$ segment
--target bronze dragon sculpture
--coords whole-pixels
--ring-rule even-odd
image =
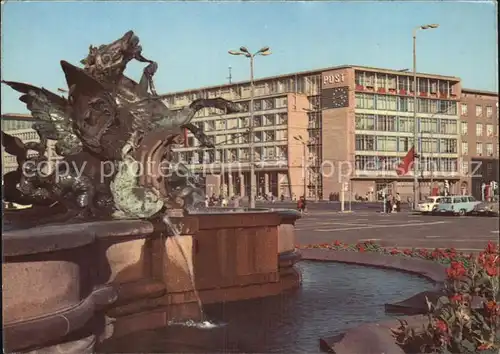
[[[189,106],[177,111],[170,110],[155,90],[153,77],[158,67],[156,63],[144,57],[138,38],[131,30],[121,38],[109,44],[97,47],[91,46],[87,57],[80,62],[85,66],[81,69],[65,61],[60,61],[68,86],[67,97],[60,96],[45,89],[22,83],[7,81],[1,81],[22,94],[20,98],[37,121],[32,126],[41,139],[39,143],[23,143],[18,139],[2,132],[2,143],[6,151],[16,156],[19,168],[4,176],[5,189],[12,190],[6,201],[26,203],[37,205],[63,204],[70,215],[87,218],[99,215],[112,216],[116,218],[150,218],[170,208],[188,208],[200,198],[201,190],[185,166],[173,164],[172,146],[183,143],[183,129],[189,129],[200,141],[202,146],[213,147],[212,141],[191,122],[197,111],[206,107],[213,107],[228,113],[239,112],[239,107],[234,103],[221,98],[195,100]],[[36,167],[43,162],[49,140],[56,140],[55,152],[63,158],[56,165],[53,172],[45,175]],[[138,83],[123,75],[128,63],[133,60],[147,64]],[[36,156],[28,157],[30,150],[36,151]]]

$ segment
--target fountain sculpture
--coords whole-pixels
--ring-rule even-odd
[[[196,112],[206,107],[213,107],[227,113],[239,112],[239,104],[220,98],[196,100],[181,110],[171,111],[156,92],[153,80],[158,65],[143,56],[138,37],[131,31],[113,43],[90,48],[81,68],[62,60],[61,64],[68,86],[67,98],[23,82],[1,81],[22,94],[21,98],[36,121],[32,128],[39,134],[40,142],[24,142],[2,131],[2,144],[6,152],[17,157],[18,169],[3,175],[5,201],[34,206],[29,209],[4,213],[5,221],[16,229],[3,234],[5,262],[3,268],[4,331],[7,351],[28,351],[42,348],[44,352],[92,352],[96,343],[134,331],[166,325],[174,319],[198,318],[194,314],[198,308],[196,298],[204,303],[226,301],[271,295],[299,285],[299,277],[292,267],[297,258],[293,240],[293,223],[299,217],[296,213],[265,210],[238,210],[216,213],[190,213],[204,197],[200,180],[184,166],[173,162],[172,147],[183,142],[183,129],[189,129],[204,147],[214,147],[212,140],[191,122]],[[40,167],[47,163],[45,155],[49,140],[55,140],[55,151],[62,158],[49,173]],[[124,75],[127,64],[134,59],[147,65],[138,83]]]
[[[4,177],[6,189],[16,194],[8,197],[8,201],[41,205],[61,204],[67,209],[69,218],[80,217],[111,216],[115,218],[150,218],[169,209],[190,208],[196,200],[195,194],[200,192],[188,177],[180,182],[178,167],[168,163],[172,160],[171,146],[182,142],[182,129],[189,129],[200,141],[203,146],[214,147],[209,138],[191,122],[196,112],[206,107],[214,107],[229,113],[239,112],[237,105],[222,98],[196,100],[180,111],[172,112],[162,101],[162,96],[157,95],[152,79],[157,67],[156,63],[142,56],[138,38],[130,30],[120,39],[110,44],[97,47],[91,46],[87,58],[81,61],[86,66],[82,69],[61,60],[61,64],[69,89],[68,98],[61,97],[45,89],[18,82],[2,81],[23,94],[20,99],[38,121],[33,126],[40,138],[40,142],[23,144],[20,140],[3,133],[3,143],[6,151],[15,155],[19,165],[19,169]],[[49,138],[57,141],[55,148],[57,154],[63,157],[64,164],[58,164],[52,174],[46,175],[37,168],[43,160]],[[123,74],[126,66],[132,59],[148,63],[138,84]],[[37,151],[36,155],[28,157],[28,150]],[[136,178],[145,167],[150,171],[142,171],[140,178]]]

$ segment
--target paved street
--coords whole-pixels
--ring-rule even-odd
[[[382,210],[383,206],[382,202],[355,202],[349,203],[347,200],[344,205],[344,210],[351,210],[356,211],[363,210]],[[309,201],[307,205],[308,209],[312,211],[329,211],[341,211],[341,202],[315,202]],[[296,209],[297,205],[296,202],[287,201],[283,202],[278,201],[274,203],[257,201],[256,207],[263,207],[268,208],[272,207],[277,208],[285,208]],[[407,203],[403,202],[401,205],[403,211],[410,209]],[[246,207],[248,203],[246,200],[242,200],[241,205]]]
[[[367,209],[345,214],[329,210],[312,210],[296,223],[297,237],[297,243],[302,244],[330,242],[336,240],[351,243],[355,243],[361,240],[372,239],[385,246],[439,248],[453,247],[457,249],[473,251],[483,249],[489,240],[498,242],[499,236],[498,218],[486,217],[471,217],[433,216],[413,215],[407,212],[403,212],[395,214],[382,214],[373,209]]]

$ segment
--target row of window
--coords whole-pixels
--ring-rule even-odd
[[[266,111],[267,110],[286,108],[287,106],[287,97],[279,97],[281,98],[258,99],[254,100],[254,112]],[[195,118],[199,118],[204,117],[215,115],[221,115],[221,110],[213,107],[208,107],[200,110],[195,114]],[[250,101],[246,100],[246,101],[237,102],[239,106],[240,112],[250,112]]]
[[[494,148],[493,143],[488,143],[476,142],[475,153],[476,155],[481,156],[485,155],[486,156],[493,156],[494,152]],[[461,154],[464,155],[469,155],[469,143],[467,142],[462,142],[461,145]],[[497,157],[499,152],[499,150],[498,152],[499,146],[497,143]]]
[[[257,131],[253,133],[255,143],[265,142],[286,141],[288,137],[287,130],[283,129],[278,130]],[[245,144],[249,142],[249,133],[245,133],[241,134],[217,135],[215,138],[215,144],[231,145],[240,144]]]
[[[406,112],[414,112],[414,97],[404,97],[388,95],[384,95],[361,93],[355,93],[356,103],[356,108],[364,109],[383,110],[388,110]],[[417,112],[422,113],[433,113],[447,115],[457,115],[457,102],[452,100],[445,100],[427,99],[417,98]]]
[[[206,164],[218,162],[218,163],[245,162],[250,162],[250,152],[249,148],[239,148],[228,149],[223,149],[199,151],[193,151],[179,152],[176,159],[180,162],[194,164]],[[270,147],[255,147],[254,161],[286,161],[288,158],[288,150],[286,146],[272,146]]]
[[[249,117],[238,117],[240,118],[217,119],[210,120],[204,121],[195,121],[193,124],[204,131],[207,132],[219,130],[224,130],[241,129],[248,128],[249,124]],[[253,123],[255,128],[267,126],[282,125],[286,125],[288,121],[288,113],[278,113],[276,114],[272,114],[258,115],[254,116]]]
[[[377,156],[367,156],[355,155],[355,166],[356,170],[375,171],[395,171],[401,162],[401,158],[396,156],[387,156],[383,157]],[[428,162],[425,164],[426,159],[424,158],[419,161],[425,161],[418,166],[419,170],[424,169],[424,171],[457,172],[457,158],[429,158]]]
[[[1,122],[1,129],[6,132],[9,131],[19,130],[24,129],[31,129],[34,122],[26,119],[6,119],[2,119]]]
[[[475,108],[475,116],[478,117],[483,117],[484,112],[487,119],[488,118],[492,118],[493,114],[493,107],[488,105],[484,111],[482,105],[476,105]],[[463,116],[467,116],[468,114],[468,104],[464,103],[461,103],[461,115]]]
[[[256,97],[287,93],[303,93],[309,95],[319,95],[321,90],[321,75],[315,73],[314,75],[302,76],[298,75],[286,78],[278,79],[273,79],[266,81],[256,81],[254,88]],[[214,89],[195,92],[187,94],[183,93],[169,96],[165,100],[169,106],[185,105],[197,99],[204,98],[203,99],[220,97],[231,100],[236,100],[250,97],[250,83],[245,83]],[[281,107],[277,103],[276,108]],[[266,102],[264,105],[269,106]]]
[[[355,140],[355,149],[358,151],[369,151],[392,152],[407,152],[412,145],[414,139],[407,137],[381,136],[365,135],[356,135]],[[419,142],[420,147],[419,151],[426,153],[457,153],[457,139],[441,139],[420,137]]]
[[[17,133],[13,134],[14,136],[19,138],[20,139],[24,142],[29,141],[35,141],[39,140],[39,137],[37,132],[33,130],[29,130],[21,133]],[[3,131],[8,132],[8,130],[6,129],[4,131],[3,127],[3,121],[2,124],[2,129]],[[10,122],[8,121],[4,122],[6,123]],[[28,129],[30,128],[32,127],[28,127]]]
[[[288,131],[285,129],[270,129],[272,130],[258,131],[254,131],[253,135],[255,143],[286,142],[288,138]],[[216,145],[222,145],[226,146],[230,145],[245,144],[249,143],[249,132],[247,131],[243,133],[224,134],[212,136]],[[200,142],[192,136],[188,136],[187,143],[186,145],[189,147],[196,147],[200,146]]]
[[[478,173],[476,164],[464,161],[463,163],[462,161],[462,172],[465,176],[466,175],[470,173],[474,173],[476,174]],[[493,164],[491,163],[486,163],[486,176],[494,174],[493,169]]]
[[[493,137],[495,133],[494,130],[494,125],[492,124],[488,124],[484,125],[481,123],[476,123],[476,136],[478,137],[482,137],[485,130],[487,131],[485,133],[487,137]],[[468,122],[464,121],[462,122],[461,123],[461,134],[463,135],[467,135],[468,133]]]
[[[413,132],[414,126],[414,121],[413,117],[405,117],[386,115],[360,114],[356,114],[355,117],[356,130],[388,131],[393,132]],[[432,118],[416,118],[419,125],[419,132],[425,133],[448,134],[457,134],[457,121],[454,119]]]
[[[372,87],[376,89],[382,88],[399,90],[403,89],[408,91],[413,90],[414,84],[413,78],[406,75],[399,75],[376,73],[370,72],[356,71],[355,76],[355,81],[356,85]],[[440,93],[443,94],[447,94],[453,91],[453,83],[447,80],[442,80],[426,78],[417,78],[417,92],[424,92],[434,94]]]

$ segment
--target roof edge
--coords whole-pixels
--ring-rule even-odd
[[[461,89],[462,93],[466,93],[479,94],[486,95],[497,96],[498,98],[498,92],[485,90],[471,89],[467,88],[463,88]]]
[[[309,74],[319,74],[323,72],[351,68],[361,70],[378,71],[382,71],[390,73],[411,75],[414,74],[410,71],[407,72],[388,68],[380,68],[357,65],[344,64],[344,65],[335,66],[295,72],[270,76],[258,78],[254,78],[254,83],[276,79]],[[217,85],[204,86],[197,88],[175,91],[165,93],[165,95],[173,95],[195,93],[206,90],[218,89],[226,87],[250,83],[250,80],[245,80]],[[438,78],[442,78],[457,81],[461,81],[460,77],[436,74],[420,72],[417,72],[417,75],[424,76],[428,76]]]
[[[27,113],[2,113],[1,115],[1,119],[34,119],[31,114]]]

